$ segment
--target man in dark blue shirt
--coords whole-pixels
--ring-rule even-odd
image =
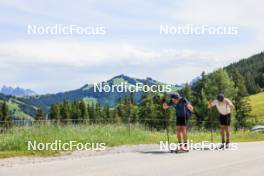
[[[176,110],[176,123],[177,135],[178,143],[182,144],[182,139],[183,137],[184,145],[187,146],[187,128],[188,120],[191,115],[193,111],[193,106],[190,104],[188,100],[179,96],[179,94],[172,94],[171,97],[171,104],[163,103],[163,109],[167,109],[171,107],[170,106],[175,108]]]

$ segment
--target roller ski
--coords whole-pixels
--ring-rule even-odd
[[[171,149],[171,153],[177,153],[175,154],[180,153],[185,153],[189,152],[189,150],[187,144],[181,145],[181,144],[176,148],[178,149],[172,150]]]
[[[229,144],[231,143],[227,142],[225,143],[221,143],[220,146],[219,145],[217,149],[220,150],[224,150],[229,148]]]

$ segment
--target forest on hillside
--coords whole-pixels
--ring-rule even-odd
[[[76,124],[81,123],[141,123],[150,128],[161,129],[166,127],[166,121],[172,122],[175,121],[175,111],[172,107],[169,111],[165,112],[162,108],[162,102],[165,100],[170,101],[169,94],[163,94],[163,95],[152,93],[145,93],[139,103],[135,103],[133,99],[133,94],[120,99],[118,104],[114,108],[110,108],[107,106],[102,106],[96,103],[92,104],[88,104],[83,101],[76,101],[72,102],[66,101],[62,103],[52,105],[48,118],[59,123],[72,123]],[[219,69],[212,73],[207,75],[204,72],[194,86],[186,85],[180,92],[181,95],[189,100],[193,104],[195,111],[190,121],[190,126],[199,129],[207,129],[211,127],[216,128],[218,125],[218,113],[214,110],[208,110],[207,105],[208,101],[215,99],[219,93],[223,93],[232,100],[236,108],[233,114],[233,121],[232,125],[237,129],[250,127],[254,122],[254,118],[250,114],[251,108],[247,98],[248,92],[244,82],[243,76],[237,71],[232,72],[230,75],[223,69]],[[40,120],[44,117],[43,112],[41,110],[35,118]]]
[[[259,54],[257,54],[247,59],[243,59],[236,63],[234,63],[230,65],[225,68],[228,72],[228,73],[232,75],[235,72],[239,72],[239,74],[241,74],[244,80],[247,91],[250,94],[254,94],[260,92],[264,87],[264,54],[263,52]]]

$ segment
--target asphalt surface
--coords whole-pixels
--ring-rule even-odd
[[[254,142],[250,143],[238,143],[238,150],[234,151],[190,151],[189,153],[173,154],[160,152],[151,148],[149,151],[145,148],[142,152],[136,151],[122,152],[99,155],[80,157],[70,157],[66,159],[60,159],[46,160],[42,162],[38,162],[34,163],[30,162],[15,164],[19,158],[12,159],[13,164],[0,166],[0,176],[71,176],[154,176],[166,176],[179,175],[184,176],[188,175],[209,176],[214,175],[235,176],[257,176],[264,175],[264,142]]]

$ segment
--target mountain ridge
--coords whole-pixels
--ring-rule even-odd
[[[111,107],[115,106],[119,99],[130,94],[129,92],[94,92],[93,87],[94,89],[94,84],[85,84],[85,85],[79,88],[72,90],[64,92],[60,92],[53,94],[47,94],[34,96],[24,97],[20,98],[20,100],[28,104],[31,104],[35,106],[41,107],[43,110],[48,111],[49,107],[53,104],[56,103],[60,103],[64,101],[65,100],[72,101],[85,99],[87,100],[92,99],[93,102],[95,100],[102,105],[106,105]],[[135,78],[123,74],[115,76],[107,81],[103,81],[99,83],[106,83],[110,85],[116,85],[121,83],[122,82],[126,82],[129,84],[134,85],[137,83],[141,83],[145,85],[169,85],[164,83],[163,83],[148,77],[145,79]],[[135,101],[138,102],[142,96],[142,92],[135,92],[134,95]],[[180,89],[181,87],[175,85],[171,85],[172,87],[172,91],[176,91]]]
[[[16,87],[14,88],[10,86],[3,85],[1,89],[0,88],[0,93],[1,93],[5,95],[10,95],[18,97],[28,96],[32,96],[37,95],[37,93],[30,89],[25,89],[20,87]]]

